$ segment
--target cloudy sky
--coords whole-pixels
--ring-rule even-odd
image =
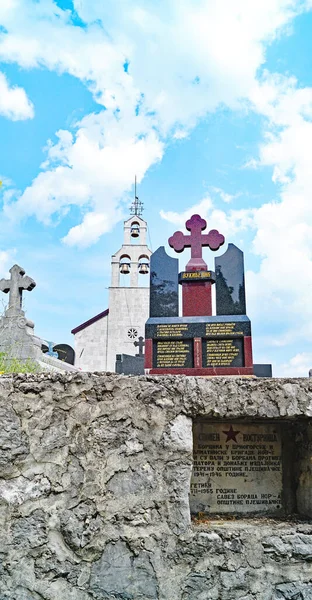
[[[272,362],[275,375],[306,376],[312,362],[312,0],[0,0],[0,177],[1,181],[0,278],[17,261],[38,284],[34,292],[25,294],[26,315],[35,321],[37,334],[51,341],[74,343],[69,330],[106,308],[110,271],[110,256],[122,243],[122,220],[127,217],[136,173],[150,231],[150,243],[154,251],[196,211],[208,220],[208,228],[216,228],[245,252],[248,315],[252,320],[255,362]],[[206,255],[209,267],[213,266],[211,253]]]

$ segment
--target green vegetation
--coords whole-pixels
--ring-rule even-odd
[[[27,359],[23,361],[17,358],[11,357],[6,353],[0,351],[0,374],[19,373],[38,373],[43,370],[35,361],[31,359]]]

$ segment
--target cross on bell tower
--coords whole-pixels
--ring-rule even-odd
[[[135,175],[135,189],[134,200],[130,208],[130,214],[133,216],[137,216],[142,217],[144,205],[143,204],[139,199],[137,195],[137,180]]]

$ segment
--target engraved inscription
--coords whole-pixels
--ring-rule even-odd
[[[158,324],[156,330],[156,337],[160,338],[161,337],[168,338],[172,337],[176,338],[183,337],[188,330],[188,324]]]
[[[279,427],[275,424],[215,423],[199,422],[194,425],[194,461],[191,485],[191,510],[193,514],[200,512],[207,513],[266,513],[281,513],[282,475],[281,440]]]
[[[210,367],[220,367],[239,366],[243,366],[243,347],[241,339],[216,339],[212,340],[206,340],[204,345],[206,348],[206,361],[205,366]]]
[[[243,336],[245,332],[238,330],[237,332],[235,329],[237,323],[229,322],[231,323],[223,323],[217,322],[219,323],[206,323],[206,336],[213,337],[232,335]]]
[[[203,367],[237,367],[244,366],[243,338],[234,338],[232,339],[227,338],[223,339],[213,339],[203,340]]]
[[[189,279],[193,280],[196,279],[211,278],[211,271],[199,271],[197,272],[183,272],[182,275],[182,279]]]
[[[155,367],[160,368],[167,368],[171,367],[176,368],[193,368],[193,363],[192,340],[167,340],[165,341],[160,341],[156,342],[156,350],[155,354],[156,362]]]

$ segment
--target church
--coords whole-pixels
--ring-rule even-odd
[[[147,223],[142,219],[143,205],[135,194],[135,200],[131,207],[131,217],[124,222],[124,240],[120,249],[111,258],[111,284],[109,288],[109,297],[108,308],[73,329],[71,333],[75,335],[75,366],[84,371],[106,371],[115,372],[117,355],[137,356],[144,337],[145,324],[149,315],[149,272],[151,251],[147,245]]]

